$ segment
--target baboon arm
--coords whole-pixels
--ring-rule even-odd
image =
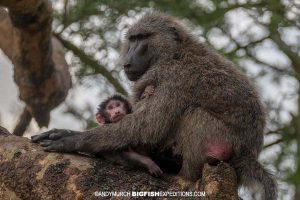
[[[168,85],[162,85],[157,87],[155,93],[149,98],[142,100],[139,107],[131,114],[126,115],[123,119],[118,122],[107,125],[83,132],[75,132],[67,130],[54,130],[32,137],[33,142],[37,142],[44,146],[46,150],[53,151],[69,152],[76,151],[90,153],[108,152],[144,144],[148,145],[155,144],[161,141],[175,124],[181,113],[185,109],[184,105],[188,105],[184,101],[184,96],[183,91],[179,91],[177,87]]]
[[[106,126],[100,127],[90,130],[84,135],[82,151],[93,152],[110,151],[118,149],[122,149],[139,145],[149,145],[158,143],[164,138],[172,127],[173,127],[181,112],[184,109],[182,105],[184,105],[181,93],[175,92],[173,88],[158,88],[150,98],[144,100],[144,104],[132,113],[127,115],[121,120],[119,122],[110,124]]]

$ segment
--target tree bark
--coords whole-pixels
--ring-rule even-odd
[[[236,177],[234,169],[227,164],[223,163],[216,166],[205,165],[202,179],[195,183],[191,183],[182,179],[177,176],[166,175],[162,178],[156,178],[152,177],[146,172],[142,170],[134,170],[112,164],[102,159],[89,157],[85,155],[65,154],[44,152],[42,148],[37,144],[31,143],[29,139],[11,135],[7,136],[0,136],[0,199],[5,200],[26,199],[64,199],[102,199],[102,197],[95,196],[95,192],[106,191],[124,192],[145,191],[201,191],[206,193],[206,196],[199,198],[214,200],[225,199],[238,200]],[[113,199],[131,199],[132,197],[106,197]],[[7,132],[4,128],[0,127],[0,133]],[[172,197],[166,197],[163,199],[175,199]],[[185,198],[183,199],[195,199],[195,197]],[[148,198],[143,197],[139,199],[146,199]]]
[[[52,25],[52,7],[50,1],[46,0],[12,0],[8,1],[4,0],[0,0],[0,9],[0,47],[12,62],[14,66],[14,79],[19,88],[20,97],[26,104],[23,114],[25,113],[26,119],[20,118],[19,126],[16,130],[16,135],[22,135],[23,133],[17,130],[25,130],[23,125],[28,125],[32,115],[38,123],[40,127],[48,125],[50,117],[50,111],[64,101],[69,89],[71,88],[71,78],[66,61],[65,62],[63,48],[59,41],[52,37],[51,27]]]

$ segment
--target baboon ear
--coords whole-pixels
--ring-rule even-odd
[[[98,113],[96,115],[96,119],[99,124],[104,124],[105,122],[105,117]]]
[[[175,41],[180,42],[182,41],[182,37],[181,36],[176,28],[177,27],[172,27],[174,26],[170,27],[170,30],[175,37],[174,38]]]

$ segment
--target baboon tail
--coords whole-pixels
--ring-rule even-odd
[[[248,158],[243,157],[242,159],[234,159],[232,163],[234,168],[235,168],[239,181],[239,185],[243,184],[247,184],[253,182],[253,180],[258,182],[263,186],[264,192],[264,200],[276,200],[277,198],[277,183],[274,178],[272,174],[267,171],[255,158]]]

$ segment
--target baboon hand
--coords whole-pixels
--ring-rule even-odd
[[[53,129],[51,130],[43,133],[39,135],[35,135],[31,137],[32,141],[33,142],[38,143],[43,147],[45,151],[49,151],[68,152],[73,152],[78,150],[79,143],[81,135],[81,133],[63,129]]]

